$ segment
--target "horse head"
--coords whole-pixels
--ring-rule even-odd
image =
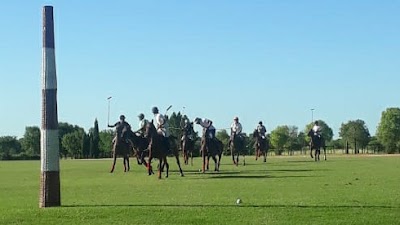
[[[145,128],[144,137],[146,138],[150,138],[157,133],[156,128],[155,128],[153,120],[150,121],[152,122],[147,123]]]
[[[307,136],[312,137],[314,134],[313,130],[311,128],[307,134]]]
[[[252,136],[254,137],[252,138],[255,138],[259,136],[258,130],[256,129],[255,129]]]

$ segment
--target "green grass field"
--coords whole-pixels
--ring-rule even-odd
[[[204,174],[197,172],[202,162],[196,158],[194,166],[183,166],[185,177],[179,177],[175,160],[169,159],[172,171],[169,178],[160,180],[153,176],[147,176],[144,168],[131,159],[131,172],[124,173],[121,158],[117,163],[116,173],[112,174],[108,173],[111,164],[111,160],[61,160],[62,207],[38,209],[40,166],[40,161],[0,161],[0,224],[189,224],[358,224],[400,224],[400,156],[331,156],[328,160],[315,163],[310,157],[298,157],[271,157],[266,164],[247,156],[247,166],[234,167],[228,157],[223,158],[220,173],[211,172]],[[235,204],[237,198],[242,199],[243,203],[239,205]]]

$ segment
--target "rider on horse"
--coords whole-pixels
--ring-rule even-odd
[[[257,131],[259,135],[260,135],[262,139],[265,139],[266,137],[266,129],[262,122],[263,121],[259,121],[257,128]]]
[[[113,139],[112,141],[113,145],[113,149],[114,151],[117,144],[117,142],[122,141],[124,141],[132,146],[134,145],[128,137],[131,131],[131,127],[129,123],[125,121],[125,116],[123,115],[120,116],[120,121],[117,122],[113,125],[109,125],[107,126],[111,128],[115,127],[116,129],[116,135]]]
[[[315,121],[313,126],[310,132],[311,133],[310,137],[311,135],[311,140],[314,144],[319,145],[321,141],[322,136],[321,135],[321,127],[319,125],[318,121]]]
[[[181,128],[184,134],[189,135],[187,136],[191,136],[193,133],[193,123],[190,122],[188,118],[185,118],[183,121],[182,125],[181,123]]]
[[[137,131],[134,132],[139,136],[144,137],[144,133],[147,125],[149,122],[145,117],[143,113],[141,113],[138,115],[139,121],[139,127]]]
[[[194,122],[197,124],[198,124],[203,127],[203,132],[205,132],[205,137],[207,137],[211,139],[214,139],[215,137],[216,130],[214,126],[212,125],[212,121],[208,119],[205,118],[205,119],[196,118]]]
[[[233,140],[235,136],[240,137],[241,137],[242,130],[242,126],[240,122],[239,123],[239,119],[236,115],[236,117],[234,117],[234,121],[231,125],[231,132],[230,141],[234,141]]]
[[[157,132],[164,137],[164,140],[168,150],[169,153],[170,151],[169,134],[168,127],[168,123],[166,117],[160,113],[157,107],[153,107],[152,110],[152,112],[154,115],[156,126]]]
[[[318,123],[318,121],[315,121],[314,126],[312,128],[314,136],[317,136],[319,139],[321,136],[321,128]]]
[[[183,133],[181,140],[181,147],[185,137],[185,135],[188,139],[192,140],[193,138],[193,132],[194,134],[193,126],[193,122],[192,124],[186,116],[185,117],[184,121],[183,119],[183,124],[181,124],[182,133]]]

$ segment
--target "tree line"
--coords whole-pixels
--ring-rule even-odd
[[[355,152],[368,147],[376,152],[387,153],[400,153],[400,108],[388,108],[382,112],[375,136],[371,136],[365,122],[361,119],[353,120],[341,124],[338,139],[333,140],[333,131],[325,121],[319,120],[323,135],[326,141],[326,145],[336,149],[352,148]],[[60,158],[72,158],[76,159],[89,158],[104,158],[111,157],[111,153],[112,147],[111,143],[115,134],[113,130],[109,129],[99,131],[98,122],[96,118],[93,127],[86,132],[82,127],[64,122],[59,122],[59,134]],[[21,159],[40,159],[40,138],[41,132],[39,127],[35,126],[30,126],[25,128],[25,132],[22,138],[19,139],[13,136],[0,136],[0,159],[4,160]],[[279,155],[286,151],[300,151],[307,148],[310,140],[307,134],[313,124],[305,124],[304,130],[300,130],[297,126],[283,125],[277,127],[267,134],[270,145],[270,149]],[[176,137],[178,147],[182,133],[182,121],[187,117],[179,112],[173,112],[169,118],[170,134]],[[254,140],[251,134],[244,134],[245,145],[247,154],[254,154]],[[225,145],[225,154],[229,154],[227,146],[229,141],[229,134],[227,130],[218,130],[216,135]],[[200,143],[199,133],[195,132],[196,147],[197,151],[193,155],[199,155]]]

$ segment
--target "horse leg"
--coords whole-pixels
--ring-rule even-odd
[[[188,158],[187,153],[184,149],[183,152],[184,164],[187,165],[188,163]]]
[[[165,158],[164,161],[165,159],[166,173],[166,178],[170,177],[169,176],[169,165],[167,161],[167,160],[166,156]],[[180,175],[183,176],[183,173]]]
[[[175,156],[177,165],[178,165],[181,177],[182,177],[184,176],[183,171],[182,171],[180,162],[179,157],[179,153],[177,152],[176,151]],[[167,171],[168,171],[169,165],[166,160],[167,166]],[[168,172],[166,173],[168,174]]]
[[[217,158],[215,157],[217,156],[213,155],[212,158],[215,164],[215,169],[213,170],[217,172],[218,171],[219,171]]]
[[[255,152],[255,160],[257,161],[259,156],[258,147],[256,147]]]
[[[312,152],[313,148],[314,147],[310,146],[310,154],[311,158],[314,158]]]
[[[161,179],[161,171],[162,171],[164,166],[163,161],[163,157],[160,157],[159,161],[158,170],[158,179]]]
[[[320,161],[320,153],[321,151],[319,147],[318,152],[318,161]]]
[[[187,155],[185,143],[184,141],[182,142],[181,140],[181,148],[183,156],[184,162],[184,163],[186,166],[188,162],[187,161]]]
[[[129,159],[129,155],[127,155],[126,158],[127,163],[128,171],[130,171],[130,164]]]
[[[234,165],[237,165],[237,162],[235,160],[235,156],[234,151],[235,150],[231,149],[231,153],[232,159]]]
[[[265,151],[263,151],[264,162],[268,161],[266,160],[267,158],[266,154],[267,156],[267,152]]]
[[[127,172],[127,165],[126,160],[126,156],[123,156],[123,162],[124,168],[124,172]]]
[[[220,171],[220,164],[222,156],[222,149],[218,155],[218,171]]]
[[[209,163],[211,156],[210,154],[207,154],[206,168],[206,171],[209,171]]]
[[[152,157],[149,157],[148,162],[146,166],[147,166],[148,174],[149,175],[150,175],[154,174],[152,168],[151,163]]]
[[[116,161],[116,157],[115,150],[113,152],[113,162],[112,167],[110,173],[113,173],[115,168]]]
[[[243,166],[245,166],[246,165],[245,160],[245,154],[243,154]]]
[[[191,162],[191,166],[193,166],[193,151],[190,151]]]
[[[324,145],[323,150],[324,148],[324,160],[326,161],[327,160],[326,153],[326,147]]]
[[[135,156],[136,155],[137,164],[140,165],[141,165],[139,153],[139,151],[134,151],[136,152]]]

